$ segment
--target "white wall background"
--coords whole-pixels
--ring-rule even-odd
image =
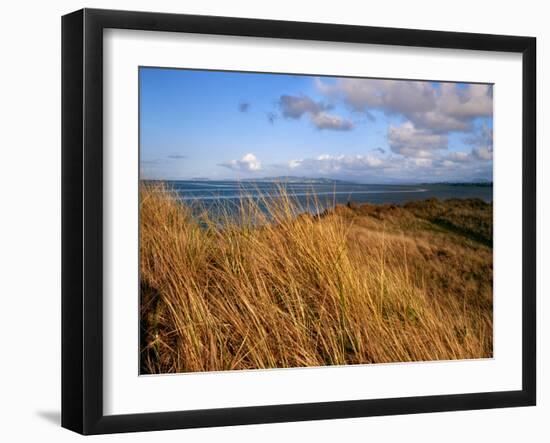
[[[82,7],[111,8],[323,22],[536,36],[538,40],[539,251],[539,386],[538,407],[309,422],[135,434],[96,437],[93,441],[221,441],[227,442],[286,441],[346,441],[350,440],[430,442],[495,441],[550,442],[550,386],[547,376],[550,372],[549,350],[550,326],[545,321],[549,304],[545,296],[550,289],[548,274],[541,276],[550,263],[550,235],[539,228],[550,222],[548,198],[550,181],[543,179],[543,171],[550,173],[549,156],[543,152],[543,138],[546,133],[545,122],[550,121],[550,90],[542,81],[550,76],[550,31],[544,2],[529,0],[509,2],[485,2],[466,0],[445,4],[436,0],[365,2],[343,0],[328,3],[282,0],[276,2],[205,0],[187,3],[158,0],[154,3],[141,0],[83,1],[54,0],[49,2],[12,1],[3,3],[0,46],[0,247],[0,439],[7,442],[28,441],[76,441],[84,438],[59,427],[60,397],[60,16]]]

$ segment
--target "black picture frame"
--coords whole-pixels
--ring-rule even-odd
[[[83,434],[93,434],[295,421],[523,406],[536,405],[536,105],[536,38],[417,30],[207,16],[83,9],[64,16],[62,20],[62,426]],[[102,146],[103,130],[103,30],[108,28],[276,38],[508,52],[522,54],[523,77],[522,142],[523,167],[522,308],[522,390],[491,392],[298,404],[289,404],[122,415],[103,415],[102,271],[103,263],[103,150]]]

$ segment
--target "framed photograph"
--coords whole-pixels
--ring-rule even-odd
[[[84,9],[62,17],[62,426],[83,434],[93,434],[535,405],[536,115],[535,38],[236,18]]]

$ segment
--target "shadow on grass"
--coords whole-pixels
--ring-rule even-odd
[[[493,241],[485,236],[481,234],[468,229],[459,227],[451,223],[446,220],[439,218],[429,219],[430,222],[444,230],[457,234],[484,245],[493,248]]]

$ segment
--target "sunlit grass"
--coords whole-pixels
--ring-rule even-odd
[[[164,185],[142,185],[140,191],[141,369],[146,373],[229,370],[477,358],[492,357],[492,249],[452,230],[447,232],[422,215],[422,206],[415,207],[414,211],[392,206],[340,206],[315,216],[305,213],[296,200],[281,188],[279,198],[264,196],[259,199],[242,198],[238,207],[218,210],[215,218],[199,208],[182,204]]]

